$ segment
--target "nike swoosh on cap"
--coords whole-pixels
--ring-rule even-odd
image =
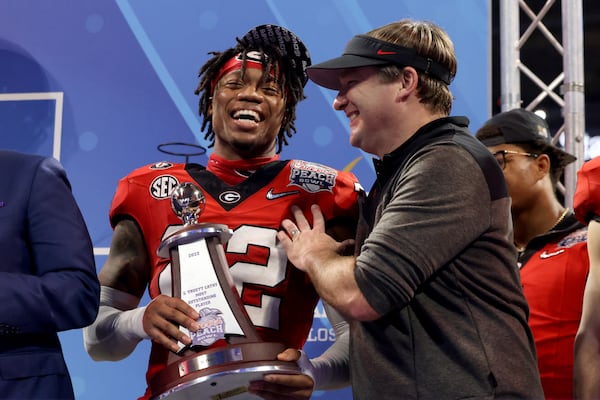
[[[392,55],[397,53],[394,51],[386,51],[379,49],[377,51],[377,55]]]

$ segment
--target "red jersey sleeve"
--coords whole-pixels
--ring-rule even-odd
[[[574,209],[576,217],[583,223],[586,224],[595,216],[600,216],[600,156],[589,161],[585,162],[578,172],[576,188],[574,196]]]

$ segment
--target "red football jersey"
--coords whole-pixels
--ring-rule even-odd
[[[530,308],[529,322],[535,341],[540,375],[546,399],[564,399],[573,397],[573,349],[575,336],[581,319],[583,294],[589,268],[589,261],[587,251],[587,229],[581,228],[554,239],[550,239],[529,258],[521,269],[520,274],[524,293]]]
[[[152,264],[151,280],[149,290],[151,299],[160,294],[171,294],[170,261],[155,254],[161,241],[182,227],[182,221],[172,212],[170,194],[176,185],[186,182],[193,182],[205,193],[206,205],[198,221],[226,224],[234,233],[224,246],[231,274],[247,311],[261,338],[266,341],[285,343],[286,347],[302,348],[312,325],[314,309],[318,301],[318,296],[307,276],[289,264],[285,252],[275,237],[284,218],[292,218],[290,207],[297,204],[310,218],[310,205],[318,203],[327,220],[344,216],[355,222],[358,216],[358,195],[362,189],[353,173],[339,171],[322,165],[298,160],[272,162],[262,167],[237,185],[229,185],[198,164],[174,164],[162,162],[142,167],[120,180],[110,211],[110,219],[112,224],[125,217],[133,218],[141,229]],[[148,380],[166,366],[168,350],[153,343],[147,376]]]
[[[577,174],[577,181],[576,190],[574,196],[574,209],[576,216],[582,223],[586,224],[595,216],[600,216],[600,157],[596,157],[584,163]]]

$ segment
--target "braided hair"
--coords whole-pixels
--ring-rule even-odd
[[[212,84],[227,61],[238,54],[242,56],[242,76],[245,72],[246,58],[249,51],[259,51],[262,55],[263,80],[269,76],[269,72],[274,70],[286,98],[284,117],[280,130],[277,136],[277,153],[281,152],[283,145],[288,145],[288,140],[296,131],[295,123],[296,115],[296,104],[305,98],[304,89],[307,79],[305,69],[310,63],[308,52],[302,43],[290,32],[283,28],[271,25],[263,25],[248,32],[242,39],[236,38],[237,45],[222,52],[209,52],[213,57],[202,66],[199,72],[200,82],[194,93],[200,96],[198,114],[203,117],[201,128],[203,132],[207,128],[204,138],[212,143],[208,147],[214,147],[215,135],[209,110],[212,100]],[[300,43],[302,52],[301,58],[288,53],[288,43],[275,42],[272,34],[266,41],[264,34],[261,39],[251,38],[251,34],[257,34],[266,28],[271,29],[276,28],[280,35],[282,31],[293,38],[295,44]]]

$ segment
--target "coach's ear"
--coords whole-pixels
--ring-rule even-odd
[[[418,86],[419,81],[418,72],[412,67],[408,66],[403,68],[400,76],[397,81],[399,87],[398,92],[400,100],[406,100],[409,95],[416,93]]]

